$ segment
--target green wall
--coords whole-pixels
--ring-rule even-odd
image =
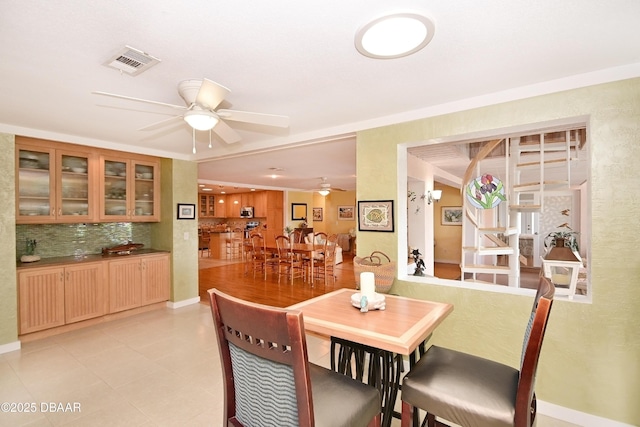
[[[536,389],[539,400],[586,413],[634,425],[640,425],[640,270],[640,171],[640,79],[631,79],[496,105],[359,132],[357,142],[357,200],[396,199],[407,196],[397,194],[398,144],[580,116],[588,116],[591,163],[591,196],[592,244],[589,262],[591,268],[592,304],[555,300],[540,361]],[[522,339],[532,298],[521,296],[396,280],[392,292],[408,296],[452,303],[455,311],[437,330],[431,342],[518,366]],[[392,254],[397,253],[397,230],[396,233],[358,233],[358,254],[379,250]]]
[[[162,159],[161,170],[161,212],[162,222],[153,224],[152,245],[155,249],[171,250],[172,266],[172,287],[170,301],[175,302],[183,301],[198,297],[198,233],[197,220],[177,220],[177,204],[195,204],[197,209],[198,198],[197,189],[197,166],[195,162],[167,159]]]
[[[0,134],[0,184],[0,238],[3,242],[0,246],[0,275],[2,279],[0,283],[0,345],[17,342],[17,304],[16,273],[16,248],[15,225],[15,141],[14,135]]]

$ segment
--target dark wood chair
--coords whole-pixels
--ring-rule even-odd
[[[296,426],[313,427],[380,426],[380,396],[377,389],[335,372],[309,363],[302,312],[266,306],[241,300],[227,295],[215,289],[208,290],[223,371],[224,397],[224,426]]]
[[[428,426],[444,425],[436,417],[467,427],[528,427],[534,424],[536,413],[536,401],[534,386],[539,356],[553,300],[555,289],[553,285],[548,279],[541,277],[528,324],[526,328],[519,370],[510,366],[476,356],[432,345],[405,377],[402,386],[402,427],[409,427],[416,407],[427,412]]]

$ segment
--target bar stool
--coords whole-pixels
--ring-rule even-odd
[[[226,258],[231,259],[242,258],[243,234],[243,230],[239,228],[235,228],[229,235],[225,242],[226,252]]]

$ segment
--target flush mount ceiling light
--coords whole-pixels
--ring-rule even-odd
[[[218,123],[219,119],[213,112],[204,110],[193,110],[187,111],[184,115],[184,120],[193,128],[200,131],[208,131],[212,129]]]
[[[377,59],[392,59],[410,55],[424,48],[433,38],[435,27],[433,22],[425,16],[413,13],[396,13],[377,18],[359,29],[356,34],[355,43],[357,50],[363,55]]]

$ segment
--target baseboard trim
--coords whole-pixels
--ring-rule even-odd
[[[192,298],[180,301],[173,302],[169,301],[166,303],[168,308],[175,309],[181,308],[187,306],[200,303],[200,297],[196,297]]]
[[[633,427],[633,425],[623,423],[613,420],[578,411],[568,408],[539,400],[537,400],[537,412],[540,414],[551,417],[556,419],[585,427]]]
[[[19,341],[9,343],[0,345],[0,354],[8,353],[13,351],[20,350],[21,348],[21,342]]]

